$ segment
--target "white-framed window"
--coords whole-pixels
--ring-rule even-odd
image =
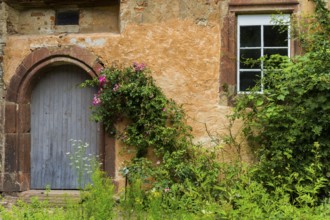
[[[277,15],[263,14],[261,15],[238,15],[237,18],[237,72],[237,93],[243,93],[247,92],[256,85],[261,83],[260,81],[264,74],[263,66],[263,62],[253,62],[266,55],[268,57],[275,54],[286,56],[290,56],[289,28],[283,28],[282,25],[287,25],[291,15],[285,14]],[[280,26],[275,21],[277,17],[282,21]],[[263,85],[260,85],[260,92],[263,92]]]

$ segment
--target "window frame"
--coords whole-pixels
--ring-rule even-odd
[[[231,106],[235,105],[237,92],[237,65],[236,61],[237,51],[236,37],[237,25],[236,19],[237,15],[252,14],[277,14],[282,13],[289,14],[294,16],[299,10],[300,0],[280,0],[276,1],[264,0],[228,0],[228,6],[227,11],[223,16],[221,20],[220,39],[220,61],[219,76],[218,80],[219,84],[219,106]],[[302,50],[298,40],[294,39],[290,39],[290,52],[291,56],[302,53]]]
[[[260,50],[260,57],[264,57],[264,49],[286,49],[289,58],[291,55],[290,29],[290,25],[288,25],[287,38],[287,42],[286,46],[273,47],[265,46],[264,31],[265,26],[277,25],[275,19],[279,18],[286,23],[290,23],[290,14],[273,14],[267,13],[269,14],[249,14],[237,15],[236,20],[237,24],[236,41],[237,46],[236,51],[237,55],[236,62],[236,92],[239,94],[249,93],[249,91],[245,91],[241,90],[240,86],[241,72],[260,72],[260,79],[264,78],[264,73],[263,62],[260,63],[260,68],[254,68],[250,69],[246,68],[240,68],[241,58],[240,53],[242,49],[256,49]],[[241,27],[246,27],[249,26],[260,26],[260,46],[256,47],[241,47],[240,43],[241,41],[241,37],[240,33]],[[263,84],[261,84],[260,93],[263,93]]]

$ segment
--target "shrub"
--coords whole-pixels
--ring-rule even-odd
[[[157,87],[144,64],[133,63],[133,66],[121,69],[113,68],[107,68],[103,69],[100,77],[85,82],[82,86],[98,86],[100,91],[94,96],[93,119],[97,121],[102,121],[109,135],[114,135],[125,144],[136,148],[136,157],[129,163],[125,166],[125,172],[129,172],[127,176],[130,184],[136,181],[142,181],[142,185],[149,184],[148,190],[154,189],[161,190],[171,187],[176,184],[180,184],[180,195],[184,198],[185,193],[190,193],[186,188],[181,186],[188,184],[196,190],[202,198],[211,197],[212,193],[212,187],[218,180],[218,174],[217,165],[211,152],[203,150],[192,142],[191,128],[185,124],[185,114],[181,107],[176,104],[173,100],[167,98],[158,86]],[[159,160],[157,164],[151,162],[145,157],[148,149],[154,151]],[[123,131],[115,130],[115,125],[123,120],[127,121],[127,125]]]
[[[85,189],[81,191],[81,203],[84,218],[92,220],[92,219],[99,220],[107,220],[112,219],[116,216],[114,209],[115,205],[114,190],[114,186],[111,179],[107,177],[104,172],[98,169],[94,169],[92,176],[92,184],[88,185]]]
[[[238,97],[232,119],[241,119],[244,123],[243,131],[251,147],[255,151],[259,163],[256,178],[269,190],[274,191],[280,186],[290,194],[291,202],[297,205],[306,204],[313,205],[329,195],[330,184],[330,167],[328,162],[330,158],[330,141],[329,137],[330,129],[330,44],[329,40],[330,20],[329,11],[325,8],[324,1],[316,0],[316,17],[310,21],[308,35],[301,35],[302,44],[305,54],[295,57],[290,60],[274,55],[266,64],[266,70],[263,82],[265,86],[263,94],[252,92]]]

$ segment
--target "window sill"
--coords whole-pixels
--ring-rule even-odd
[[[81,30],[80,29],[79,25],[56,25],[55,28],[55,32],[58,33],[77,33]]]

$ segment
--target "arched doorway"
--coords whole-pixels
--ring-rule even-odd
[[[79,188],[77,175],[76,171],[72,166],[69,153],[74,151],[70,139],[76,140],[80,140],[84,143],[88,143],[89,147],[86,150],[86,155],[99,155],[100,135],[100,128],[98,124],[90,120],[90,107],[93,96],[96,92],[96,89],[88,88],[83,89],[78,87],[79,84],[90,78],[86,72],[77,66],[69,65],[63,65],[47,68],[37,81],[32,91],[31,104],[31,189],[44,189],[48,186],[52,189],[75,189]],[[80,183],[88,183],[87,175],[84,175]],[[82,170],[85,168],[79,167],[78,169]]]
[[[33,185],[35,180],[31,180],[35,168],[39,167],[38,163],[35,165],[32,157],[34,149],[33,132],[36,128],[32,121],[39,120],[38,124],[41,124],[41,128],[44,123],[43,119],[31,119],[32,113],[39,110],[31,109],[31,102],[35,102],[33,97],[42,79],[47,79],[47,74],[51,71],[50,76],[54,76],[61,72],[63,67],[67,67],[75,69],[73,72],[79,72],[78,76],[91,77],[97,77],[102,66],[97,57],[86,49],[75,46],[58,48],[40,48],[30,53],[21,63],[17,68],[8,85],[5,104],[5,150],[4,172],[0,177],[0,183],[4,183],[0,186],[1,191],[9,192],[18,191],[25,191],[34,188],[44,188],[43,184],[48,184],[48,180],[40,184]],[[103,163],[103,167],[104,171],[114,178],[115,178],[115,139],[104,134],[103,129],[100,129],[99,147],[98,152]],[[75,188],[75,185],[63,186],[55,184],[55,188]],[[84,139],[77,136],[75,138],[72,132],[71,138]],[[56,80],[59,83],[65,81],[65,79]],[[39,93],[47,93],[42,88]],[[52,83],[49,83],[55,85],[55,81],[51,79]],[[57,101],[58,96],[53,96]],[[85,102],[91,103],[91,99]],[[81,78],[77,82],[84,79],[86,78]],[[67,149],[62,149],[62,151],[67,151]],[[47,98],[43,101],[47,102]],[[42,106],[45,104],[38,104]],[[54,148],[54,146],[48,148]]]

